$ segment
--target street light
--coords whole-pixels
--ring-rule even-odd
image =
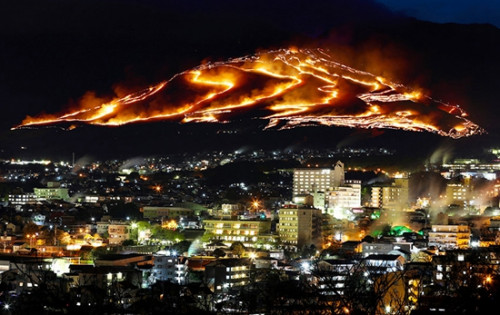
[[[33,233],[35,234],[27,234],[27,238],[29,239],[30,243],[30,248],[33,248],[33,240],[36,239],[37,235],[38,237],[38,233]]]
[[[485,283],[487,284],[491,284],[492,282],[492,277],[488,275],[485,279]]]

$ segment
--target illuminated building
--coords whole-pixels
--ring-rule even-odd
[[[447,184],[446,189],[446,198],[448,204],[456,204],[466,206],[470,204],[473,198],[473,194],[472,187],[470,183],[470,177],[465,179],[463,183],[451,183]]]
[[[347,183],[344,185],[332,188],[334,189],[328,193],[328,208],[347,208],[349,209],[354,208],[361,207],[361,186],[360,182],[353,182],[351,183]]]
[[[351,260],[329,259],[326,259],[318,261],[317,268],[319,272],[318,285],[321,294],[330,296],[335,295],[343,295],[345,287],[346,282],[349,278],[355,269],[356,261]]]
[[[40,200],[69,200],[69,196],[68,189],[66,188],[34,188],[34,193],[37,199]]]
[[[400,253],[404,254],[408,259],[410,255],[412,247],[412,243],[402,242],[374,242],[372,243],[364,242],[360,244],[362,249],[361,249],[363,256],[368,256],[373,254],[378,255],[384,255]]]
[[[162,207],[150,206],[146,206],[142,208],[143,214],[143,219],[155,219],[165,217],[172,219],[178,218],[181,216],[188,216],[193,214],[195,212],[191,209],[184,208],[178,207]]]
[[[300,195],[295,195],[293,198],[293,203],[299,205],[313,206],[314,204],[314,198],[312,195],[308,194],[298,194]]]
[[[390,209],[397,210],[402,210],[408,207],[409,189],[409,185],[408,178],[395,178],[393,183],[389,186],[376,186],[372,187],[371,196],[371,206],[374,207]]]
[[[470,244],[470,238],[471,234],[470,229],[467,225],[432,225],[432,230],[429,234],[429,238],[428,245],[446,249],[468,248]]]
[[[121,282],[127,280],[133,285],[141,288],[142,280],[142,272],[139,270],[131,266],[104,266],[82,265],[70,265],[70,272],[63,275],[63,278],[68,280],[70,288],[76,287],[80,285],[87,285],[106,290],[114,283]]]
[[[179,257],[175,252],[167,251],[158,251],[153,257],[153,261],[154,263],[151,272],[151,276],[153,281],[168,281],[174,283],[180,284],[182,285],[186,283],[187,273],[187,260],[183,257]]]
[[[388,254],[384,254],[376,255],[378,254],[373,254],[366,257],[363,262],[364,266],[373,273],[378,274],[385,274],[385,273],[403,270],[406,261],[404,257],[400,255]]]
[[[116,221],[111,221],[108,225],[108,241],[110,245],[118,245],[129,239],[130,235],[131,226],[128,222]]]
[[[279,237],[284,244],[293,245],[299,247],[308,246],[317,242],[321,235],[321,210],[312,208],[302,208],[296,205],[289,205],[279,210],[279,223],[277,228],[279,232]]]
[[[496,172],[500,171],[500,163],[489,164],[485,164],[481,163],[478,159],[457,159],[451,164],[446,163],[441,165],[442,170],[441,175],[448,179],[459,176],[472,177],[483,177],[488,180],[495,180],[497,177]]]
[[[238,220],[211,219],[203,221],[206,233],[211,233],[221,240],[231,242],[239,241],[246,244],[251,245],[257,241],[261,237],[269,235],[271,227],[271,220]]]
[[[9,194],[8,196],[8,200],[11,205],[18,205],[35,204],[37,200],[37,196],[33,193],[25,193],[23,194]]]
[[[252,266],[252,261],[249,259],[240,259],[230,258],[228,259],[221,259],[208,263],[205,267],[205,279],[212,291],[217,292],[227,291],[230,288],[234,287],[245,286],[249,281],[249,273]]]
[[[294,196],[302,194],[311,194],[318,191],[327,192],[336,187],[344,183],[344,165],[342,162],[338,161],[333,168],[300,168],[294,169],[294,177],[293,179],[294,183],[293,194]]]
[[[227,220],[235,219],[238,215],[240,213],[244,210],[243,206],[239,204],[222,204],[221,209],[214,210],[212,211],[212,215],[216,216],[222,219],[229,219]]]

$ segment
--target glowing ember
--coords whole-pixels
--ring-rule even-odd
[[[466,119],[466,114],[460,107],[441,103],[424,96],[418,91],[414,91],[366,72],[360,71],[334,61],[327,51],[321,49],[283,50],[269,51],[224,62],[210,63],[178,74],[166,81],[134,94],[94,107],[89,106],[58,115],[41,115],[37,117],[28,117],[16,128],[38,125],[45,125],[63,122],[114,126],[136,122],[158,120],[169,120],[181,122],[222,122],[243,116],[270,120],[267,128],[279,126],[283,129],[304,125],[329,125],[368,128],[389,128],[416,131],[428,131],[455,138],[483,133],[482,128]]]

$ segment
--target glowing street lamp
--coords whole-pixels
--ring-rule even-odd
[[[162,186],[160,185],[157,185],[153,186],[153,189],[158,193],[160,193],[162,189]]]
[[[32,234],[28,234],[25,236],[29,239],[30,243],[30,248],[33,248],[33,240],[36,239],[37,235],[38,237],[38,233],[34,233]]]
[[[493,280],[492,281],[492,277],[488,275],[485,279],[485,283],[487,284],[491,284]]]

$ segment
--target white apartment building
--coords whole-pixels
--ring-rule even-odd
[[[300,168],[294,169],[294,184],[293,195],[310,194],[319,191],[327,192],[343,184],[345,179],[344,170],[344,165],[342,162],[338,161],[333,168]]]
[[[352,183],[332,188],[334,189],[328,193],[328,209],[337,208],[345,208],[349,209],[354,208],[361,207],[361,183]]]
[[[154,264],[152,270],[151,274],[152,282],[161,281],[168,281],[182,285],[186,283],[187,274],[188,270],[187,264],[187,260],[182,257],[177,256],[175,252],[166,250],[168,251],[160,251],[156,253],[153,257]]]

